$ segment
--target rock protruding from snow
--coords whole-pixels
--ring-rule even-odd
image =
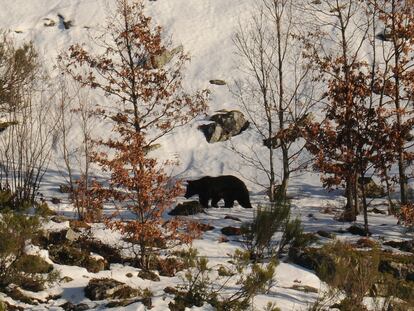
[[[104,278],[100,279],[96,278],[90,280],[88,284],[85,288],[85,297],[86,297],[94,301],[98,300],[111,299],[127,299],[136,297],[140,295],[140,290],[132,288],[124,283],[108,278]]]
[[[226,81],[218,79],[212,79],[214,80],[210,80],[209,83],[214,85],[218,85],[220,86],[228,84],[226,82]]]
[[[247,121],[243,113],[237,110],[233,110],[229,111],[223,110],[218,113],[210,117],[209,119],[213,123],[206,124],[199,127],[203,132],[208,142],[212,143],[229,140],[232,137],[238,135],[249,127],[249,121]]]
[[[138,277],[139,277],[146,280],[150,280],[155,282],[159,282],[160,280],[160,278],[155,272],[147,270],[142,270],[138,273]]]
[[[204,212],[203,208],[198,201],[185,201],[187,202],[180,203],[173,209],[168,213],[169,215],[174,216],[186,216],[193,215]]]
[[[241,235],[241,229],[237,227],[228,226],[221,229],[222,234],[226,235],[227,236],[234,236]]]

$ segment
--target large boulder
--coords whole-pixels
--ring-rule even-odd
[[[103,258],[97,258],[96,256],[92,256],[88,250],[85,250],[70,244],[65,244],[61,245],[52,245],[49,249],[49,253],[50,259],[54,262],[59,264],[64,265],[78,266],[86,268],[88,272],[97,273],[106,269],[109,268],[109,263]]]
[[[113,299],[127,299],[136,297],[140,295],[140,290],[132,288],[124,283],[108,278],[104,278],[100,279],[91,279],[88,284],[85,288],[85,297],[86,297],[94,301],[96,300]]]
[[[201,129],[209,143],[213,143],[227,140],[234,136],[238,135],[249,127],[249,123],[246,119],[242,112],[235,110],[230,111],[222,110],[208,119],[213,122],[203,125],[199,127]]]
[[[187,202],[180,203],[173,209],[168,213],[169,215],[174,216],[187,216],[205,212],[203,208],[198,201],[185,201]]]

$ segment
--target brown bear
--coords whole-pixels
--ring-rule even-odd
[[[246,186],[243,181],[236,177],[231,175],[225,175],[221,176],[215,177],[206,176],[199,179],[198,180],[188,181],[187,189],[185,194],[185,198],[189,198],[194,195],[199,194],[199,201],[202,206],[207,208],[210,198],[212,207],[218,207],[217,204],[221,199],[224,199],[226,208],[231,208],[234,204],[234,200],[237,200],[240,205],[245,208],[252,208],[249,197],[249,194]]]

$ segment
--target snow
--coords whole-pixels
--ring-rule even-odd
[[[212,91],[209,113],[222,109],[240,109],[228,86],[209,85],[210,79],[222,79],[231,84],[238,76],[235,48],[232,40],[236,30],[249,16],[257,0],[159,0],[145,2],[147,13],[165,28],[165,38],[171,38],[172,46],[182,45],[192,58],[185,72],[185,88],[192,90],[208,88]],[[105,21],[105,13],[113,6],[114,0],[0,0],[0,29],[8,30],[17,41],[32,40],[53,77],[57,74],[54,70],[57,55],[74,43],[89,43],[91,34]],[[252,201],[255,206],[264,201],[264,189],[253,181],[257,179],[263,182],[264,176],[243,162],[231,149],[234,144],[247,151],[257,140],[256,134],[250,129],[228,142],[212,144],[207,143],[198,126],[204,122],[203,116],[186,126],[179,128],[161,140],[162,147],[153,154],[162,160],[177,157],[180,163],[171,173],[178,178],[195,178],[205,175],[233,174],[244,180],[251,192]],[[40,294],[42,298],[54,294],[61,294],[61,298],[31,308],[35,310],[62,310],[58,307],[67,300],[76,303],[87,302],[92,309],[98,305],[85,297],[83,290],[92,277],[109,277],[136,287],[149,287],[155,293],[153,310],[166,310],[172,298],[162,292],[165,287],[181,283],[179,277],[169,278],[161,277],[161,282],[153,282],[137,278],[138,269],[113,263],[109,270],[95,274],[87,272],[84,268],[54,264],[61,275],[73,278],[70,282],[57,285]],[[327,206],[339,212],[345,201],[338,191],[328,192],[322,189],[318,175],[307,172],[292,181],[291,189],[293,214],[302,219],[306,232],[345,230],[348,225],[333,220],[333,215],[322,213]],[[275,302],[283,310],[302,310],[321,294],[305,293],[290,288],[295,284],[307,285],[323,291],[326,287],[313,272],[286,262],[281,262],[277,267],[275,279],[276,283],[268,295],[259,295],[253,300],[257,309],[264,308],[268,301]],[[239,217],[242,221],[251,220],[254,212],[237,206],[231,209],[211,209],[205,214],[196,215],[190,218],[214,225],[215,229],[205,233],[202,238],[194,241],[193,245],[202,256],[207,256],[211,265],[226,262],[230,254],[240,247],[240,242],[233,238],[227,243],[220,243],[221,227],[239,224],[233,220],[227,220],[223,217],[228,214]],[[47,199],[55,196],[62,197],[62,203],[50,204],[60,215],[73,216],[74,210],[65,197],[58,193],[58,185],[64,181],[58,172],[60,155],[55,154],[56,158],[45,177],[45,185],[41,190]],[[393,217],[370,214],[370,227],[374,238],[390,240],[410,237]],[[110,245],[120,245],[121,236],[100,225],[94,225],[90,231],[93,236]],[[58,231],[69,227],[69,222],[57,223],[51,221],[43,225],[46,230]],[[59,25],[58,13],[73,21],[74,26],[67,31]],[[141,302],[113,310],[146,310]],[[58,23],[55,27],[44,27],[46,17]],[[255,151],[259,154],[266,154],[266,147],[256,144]],[[29,253],[38,253],[47,259],[47,253],[31,248]],[[349,235],[341,235],[340,239],[355,240],[359,238]],[[213,310],[210,305],[190,310]],[[100,95],[95,95],[96,100],[107,100]],[[81,135],[76,132],[72,134],[74,140]],[[134,274],[132,278],[125,277],[128,272]],[[357,223],[363,223],[362,217],[358,217]],[[282,167],[277,163],[279,172]]]

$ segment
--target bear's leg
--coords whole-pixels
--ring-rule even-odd
[[[231,197],[226,197],[224,198],[225,202],[225,206],[223,207],[228,208],[232,208],[234,205],[234,199]]]
[[[240,205],[244,208],[252,208],[250,201],[247,199],[248,200],[244,199],[240,199],[242,200],[237,200]]]
[[[208,208],[209,197],[207,196],[201,196],[203,195],[199,196],[199,201],[201,206],[205,208]]]
[[[214,207],[217,208],[218,206],[218,202],[219,202],[221,198],[218,196],[213,196],[211,204],[213,208]]]

